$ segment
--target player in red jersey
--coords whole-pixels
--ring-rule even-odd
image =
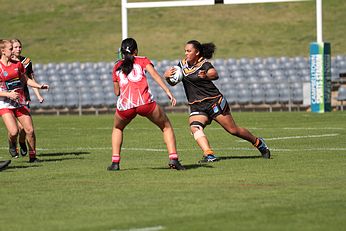
[[[31,60],[29,57],[25,57],[21,55],[22,49],[22,44],[20,40],[18,39],[13,39],[9,41],[11,41],[13,48],[12,54],[13,52],[12,60],[19,61],[22,63],[25,68],[27,77],[35,81],[35,77],[33,69]],[[19,138],[18,138],[20,149],[20,153],[22,156],[26,156],[27,154],[26,137],[25,129],[24,131],[22,124],[18,123],[19,133]],[[26,103],[28,107],[31,100],[28,87],[25,83],[24,88],[24,92],[26,100]],[[37,88],[33,88],[34,94],[35,92],[36,97],[40,103],[43,103],[44,99]]]
[[[174,107],[176,100],[155,69],[152,63],[148,58],[137,56],[138,50],[136,41],[132,38],[127,38],[122,41],[121,47],[121,51],[123,59],[119,60],[115,65],[113,71],[114,92],[118,97],[116,111],[114,117],[114,125],[112,135],[112,163],[107,169],[111,171],[119,170],[120,155],[123,138],[123,131],[125,128],[137,114],[146,117],[160,128],[163,133],[163,137],[166,144],[169,155],[169,166],[173,169],[182,170],[186,169],[180,163],[178,159],[178,154],[176,148],[176,141],[174,131],[170,121],[162,109],[154,100],[148,85],[147,79],[145,75],[145,71],[149,72],[153,78],[166,93]]]
[[[6,40],[0,40],[0,93],[0,115],[8,131],[8,138],[10,145],[10,154],[14,157],[18,157],[18,153],[16,149],[16,142],[18,134],[18,129],[17,120],[21,123],[24,128],[29,148],[29,162],[36,162],[40,161],[36,157],[36,139],[32,119],[29,110],[26,106],[26,100],[23,88],[23,84],[36,88],[43,89],[47,89],[50,87],[45,84],[39,84],[28,78],[25,73],[25,69],[22,63],[11,59],[13,47],[10,41]]]

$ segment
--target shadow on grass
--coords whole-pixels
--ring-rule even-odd
[[[65,157],[67,158],[60,158],[44,159],[40,159],[41,162],[55,162],[69,160],[75,160],[77,159],[82,160],[86,158],[82,157],[75,157],[69,158]]]
[[[214,168],[214,167],[206,163],[202,163],[204,164],[194,164],[184,165],[183,163],[183,167],[184,166],[186,170],[201,168]],[[173,170],[175,169],[171,169],[168,167],[154,167],[156,168],[152,168],[150,169],[166,170]]]
[[[49,157],[60,156],[75,155],[76,156],[81,155],[90,154],[90,152],[56,152],[52,153],[41,153],[37,156]]]
[[[221,160],[236,159],[259,159],[263,157],[261,156],[222,156],[218,158]]]
[[[8,166],[5,170],[17,169],[21,169],[32,168],[41,167],[41,165],[36,165],[36,164],[34,165],[22,165],[12,166]]]

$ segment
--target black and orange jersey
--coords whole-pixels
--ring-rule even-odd
[[[21,63],[22,63],[25,68],[27,77],[31,79],[33,78],[34,74],[33,70],[32,65],[31,59],[28,57],[20,56],[19,59]],[[24,93],[27,101],[31,101],[29,91],[27,85],[24,85]]]
[[[215,67],[205,58],[200,58],[196,64],[190,67],[185,59],[181,60],[178,64],[182,69],[184,76],[182,80],[186,96],[189,104],[193,104],[199,102],[209,99],[218,98],[221,94],[218,88],[213,84],[212,80],[202,79],[198,77],[199,71],[203,70],[207,72],[210,69]]]

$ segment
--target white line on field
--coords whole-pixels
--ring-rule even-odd
[[[299,136],[295,136],[283,137],[267,138],[264,140],[278,140],[295,139],[308,138],[312,138],[329,137],[337,136],[340,134],[334,133],[333,134],[329,134],[315,135]]]
[[[122,229],[121,230],[117,229],[113,229],[110,231],[156,231],[166,229],[162,226],[156,226],[154,227],[150,227],[138,228]]]
[[[264,139],[265,141],[270,140],[281,140],[296,139],[309,138],[313,138],[330,137],[337,136],[340,134],[336,133],[331,133],[333,134],[328,134],[314,135],[298,136],[293,136],[281,137],[265,138]],[[239,140],[236,142],[247,142],[249,141],[243,140]]]

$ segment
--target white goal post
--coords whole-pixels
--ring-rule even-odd
[[[145,2],[132,2],[128,3],[127,0],[122,0],[122,6],[121,4],[122,14],[122,39],[128,38],[128,21],[127,10],[133,8],[144,8],[165,7],[200,6],[212,5],[221,4],[243,4],[266,3],[273,3],[288,2],[292,2],[313,1],[311,0],[191,0],[169,1]],[[317,42],[321,43],[323,41],[322,36],[322,0],[315,0],[316,2],[317,39]]]

